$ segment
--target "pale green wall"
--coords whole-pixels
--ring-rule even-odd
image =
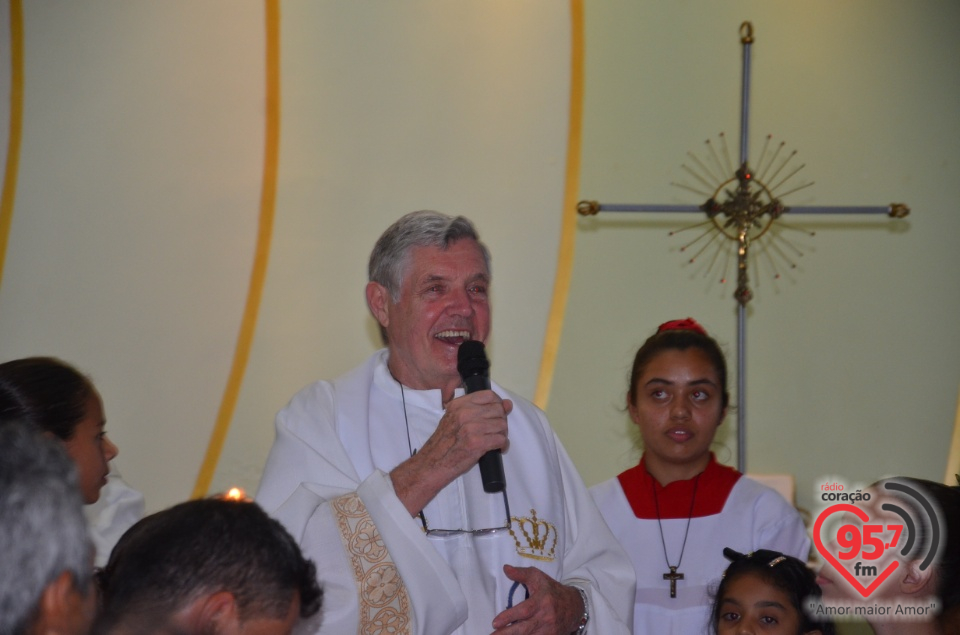
[[[881,205],[904,200],[914,209],[910,218],[795,218],[793,222],[817,233],[813,239],[797,239],[806,251],[796,271],[776,282],[753,271],[756,298],[749,307],[747,326],[748,471],[795,474],[798,505],[815,514],[815,487],[829,474],[865,484],[891,472],[942,480],[955,416],[960,368],[960,213],[960,37],[960,2],[814,1],[796,2],[684,0],[673,2],[625,2],[586,2],[586,86],[580,197],[610,203],[699,204],[703,200],[669,183],[689,180],[681,169],[689,151],[703,157],[704,141],[726,131],[734,159],[738,157],[742,49],[737,30],[744,19],[754,24],[756,42],[752,49],[751,156],[755,161],[765,134],[797,150],[802,176],[816,185],[784,199],[794,205]],[[579,221],[572,284],[548,414],[588,484],[600,482],[635,464],[639,454],[633,443],[633,426],[623,409],[633,352],[660,322],[695,315],[725,346],[735,382],[736,309],[731,286],[716,283],[721,274],[689,266],[678,250],[688,235],[669,237],[667,232],[693,223],[692,217],[662,214],[608,214]],[[736,464],[735,416],[730,414],[715,449],[721,461]],[[844,624],[845,634],[870,632],[861,625]]]
[[[752,155],[767,132],[797,151],[814,186],[786,200],[797,205],[908,202],[914,213],[904,222],[881,218],[797,219],[816,232],[797,271],[778,282],[759,278],[749,317],[749,468],[797,475],[800,506],[812,507],[812,487],[827,473],[865,482],[892,472],[942,479],[960,380],[960,213],[960,37],[960,4],[952,0],[662,1],[586,1],[586,86],[580,195],[607,202],[700,203],[668,183],[681,179],[686,153],[725,130],[735,153],[739,118],[741,20],[754,22]],[[263,4],[259,0],[27,2],[24,6],[26,115],[14,222],[0,294],[0,360],[31,354],[58,354],[90,372],[102,391],[122,471],[155,509],[186,497],[193,486],[230,367],[255,241],[263,150]],[[569,12],[566,2],[402,3],[282,2],[282,143],[274,248],[254,350],[215,488],[239,483],[254,488],[272,433],[272,415],[303,383],[350,368],[378,345],[361,296],[365,255],[382,226],[410,208],[435,207],[475,217],[495,256],[494,373],[501,382],[530,397],[536,384],[559,236],[568,114]],[[670,215],[608,216],[579,221],[572,288],[548,413],[589,485],[612,476],[636,461],[622,407],[630,358],[641,341],[665,319],[694,315],[734,354],[736,314],[731,292],[688,266],[668,232],[689,221]],[[0,78],[6,96],[10,59],[3,57]],[[735,462],[734,453],[721,444],[720,459]]]
[[[151,511],[181,500],[192,493],[229,375],[256,248],[264,156],[266,2],[259,0],[27,0],[23,3],[24,113],[18,187],[0,297],[0,360],[40,354],[61,356],[91,374],[104,399],[109,433],[121,450],[115,463],[130,484],[144,492]],[[403,213],[428,207],[474,219],[493,253],[495,325],[490,348],[497,380],[532,396],[552,290],[564,190],[570,47],[569,7],[553,0],[461,2],[427,0],[280,2],[280,153],[270,262],[256,332],[233,420],[213,483],[213,492],[238,484],[254,491],[273,436],[273,416],[302,385],[352,368],[381,345],[363,297],[368,254],[379,233]],[[10,91],[9,28],[0,31],[0,89],[6,102]],[[7,148],[7,118],[0,123],[0,148]],[[8,0],[0,0],[1,27],[10,11]]]
[[[799,505],[811,510],[814,486],[830,473],[866,483],[891,472],[942,480],[960,381],[960,245],[960,167],[960,37],[960,4],[953,2],[796,2],[687,0],[676,2],[587,2],[586,7],[586,91],[581,196],[609,203],[699,204],[703,200],[669,184],[683,179],[688,150],[703,156],[704,141],[726,131],[735,161],[738,155],[742,47],[737,33],[742,20],[753,21],[756,41],[752,50],[751,157],[758,158],[762,137],[769,133],[797,151],[802,176],[816,185],[784,199],[794,205],[881,205],[904,200],[914,211],[905,221],[892,221],[884,217],[794,218],[793,223],[817,232],[815,238],[796,240],[806,249],[797,269],[779,281],[754,275],[756,298],[749,306],[747,326],[748,470],[796,474]],[[629,436],[632,425],[622,411],[632,354],[659,322],[694,315],[724,344],[733,367],[736,348],[736,308],[730,284],[687,264],[678,249],[686,240],[667,232],[695,222],[689,216],[608,214],[579,221],[573,282],[548,413],[589,485],[613,476],[638,460]],[[721,460],[735,465],[735,416],[729,416],[717,452]]]
[[[800,504],[809,508],[813,482],[827,473],[867,482],[888,471],[942,478],[960,376],[958,213],[960,6],[954,2],[631,1],[586,3],[586,85],[581,197],[613,202],[699,203],[668,183],[680,178],[685,155],[722,130],[735,137],[739,122],[740,21],[754,22],[753,141],[770,132],[797,151],[814,186],[787,200],[796,204],[910,203],[914,215],[895,224],[884,218],[801,221],[816,232],[798,271],[777,283],[761,278],[749,317],[749,468],[797,474]],[[249,276],[259,203],[263,139],[263,4],[259,2],[86,2],[24,2],[26,113],[14,223],[0,294],[0,357],[57,354],[91,372],[104,395],[111,430],[121,447],[120,467],[154,509],[189,495],[226,382]],[[496,275],[493,355],[496,378],[530,397],[534,391],[552,285],[562,199],[570,44],[568,4],[559,2],[282,3],[282,161],[274,249],[253,355],[216,485],[254,485],[272,433],[271,416],[302,384],[349,368],[377,346],[360,294],[366,250],[389,219],[416,207],[436,207],[473,216],[493,249]],[[579,222],[573,285],[548,412],[589,484],[609,477],[636,461],[621,408],[630,356],[657,323],[694,314],[734,353],[735,310],[730,292],[690,269],[667,233],[686,221],[674,215],[601,217]]]

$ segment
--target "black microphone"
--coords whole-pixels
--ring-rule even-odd
[[[462,343],[458,350],[458,363],[457,368],[462,380],[464,388],[467,394],[482,390],[489,390],[491,386],[489,376],[489,370],[490,364],[486,356],[483,342],[468,340]],[[487,452],[479,459],[479,464],[484,491],[490,493],[502,492],[505,488],[505,478],[500,449],[495,449]]]

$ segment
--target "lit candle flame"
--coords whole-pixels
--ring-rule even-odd
[[[228,500],[241,501],[248,500],[246,495],[243,489],[236,487],[232,487],[234,488],[229,489],[223,497]]]

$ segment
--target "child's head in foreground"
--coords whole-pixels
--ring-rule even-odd
[[[796,558],[772,550],[760,550],[744,555],[726,547],[723,554],[731,561],[722,578],[715,594],[711,621],[715,633],[719,635],[748,631],[788,635],[834,635],[833,623],[811,619],[803,609],[806,598],[820,598],[820,592],[815,575],[805,564]]]

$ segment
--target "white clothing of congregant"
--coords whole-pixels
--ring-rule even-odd
[[[609,635],[630,633],[635,577],[626,555],[608,530],[573,465],[539,408],[494,384],[492,388],[499,396],[513,400],[514,408],[508,417],[510,448],[503,455],[511,528],[488,535],[426,536],[418,519],[410,515],[394,492],[388,473],[429,439],[443,414],[440,390],[402,389],[387,368],[388,351],[382,349],[358,368],[331,382],[319,381],[301,390],[277,416],[277,436],[266,465],[256,500],[287,527],[318,567],[318,577],[324,587],[324,608],[320,634],[357,634],[359,624],[390,623],[395,632],[429,635],[490,635],[494,617],[508,607],[513,583],[503,572],[503,564],[538,568],[556,580],[579,587],[586,592],[590,616],[586,633]],[[507,524],[502,494],[485,494],[476,466],[441,490],[423,511],[430,529],[485,529]],[[377,606],[387,604],[399,588],[403,589],[389,611],[377,614]],[[378,569],[384,554],[395,563],[395,571]],[[524,599],[522,586],[511,594],[514,605]],[[364,530],[350,534],[352,522]]]
[[[113,548],[125,532],[145,515],[145,503],[143,494],[126,484],[112,464],[106,483],[100,490],[100,496],[97,502],[84,506],[84,512],[87,519],[90,537],[96,552],[94,566],[99,567],[106,565]]]
[[[647,472],[643,462],[619,476],[592,487],[590,491],[611,530],[629,554],[638,578],[633,630],[637,635],[699,635],[710,632],[711,593],[729,563],[722,553],[724,546],[745,554],[762,548],[778,551],[806,561],[811,543],[798,512],[774,490],[749,479],[731,468],[719,465],[711,453],[710,463],[698,480],[679,481],[662,488]],[[676,581],[676,597],[670,597],[670,581],[663,577],[669,570],[665,550],[671,565],[677,565],[684,578]]]

